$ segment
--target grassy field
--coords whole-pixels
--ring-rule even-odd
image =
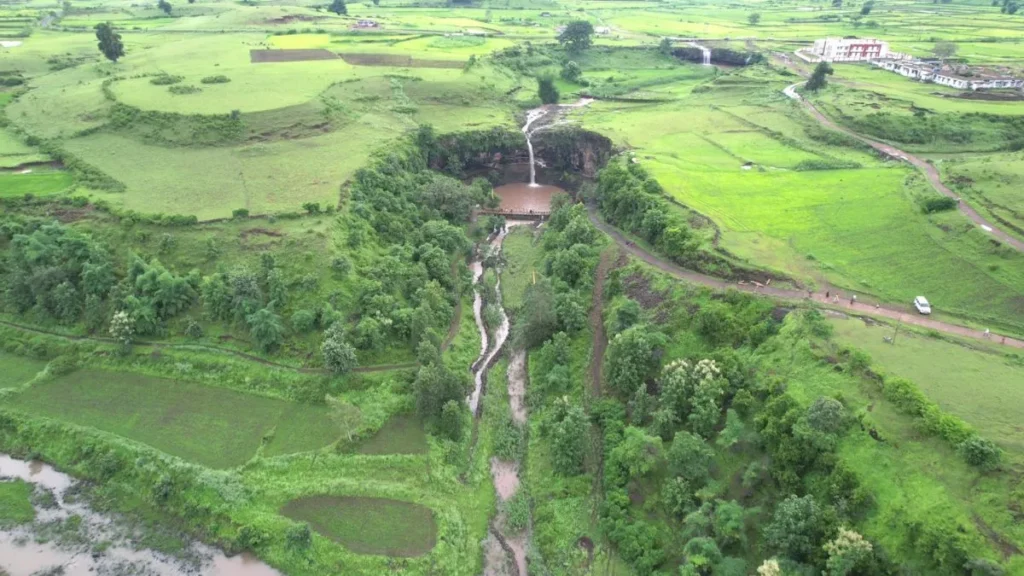
[[[883,162],[858,149],[817,141],[806,116],[778,92],[788,79],[754,71],[712,83],[710,90],[693,92],[678,102],[650,105],[599,103],[585,113],[583,123],[633,147],[638,159],[673,197],[713,219],[722,229],[721,246],[744,259],[812,283],[826,282],[903,304],[922,293],[942,303],[937,309],[986,323],[1002,323],[1016,332],[1024,328],[1021,304],[1024,258],[1014,252],[995,249],[973,226],[955,214],[923,215],[917,201],[934,193],[921,178],[902,165]],[[854,161],[860,168],[794,170],[807,158],[843,167]],[[687,118],[683,130],[664,120],[677,115]],[[754,162],[752,170],[740,169],[745,162]]]
[[[390,418],[373,436],[358,444],[356,452],[360,454],[371,455],[404,454],[425,454],[428,450],[427,436],[425,432],[423,423],[413,415],[397,415]]]
[[[40,371],[47,365],[44,361],[37,361],[3,352],[0,352],[0,389],[7,388],[13,388],[26,383],[34,377]]]
[[[1024,441],[1021,437],[1020,423],[1024,417],[1024,392],[1020,385],[1022,365],[1020,359],[1005,355],[1001,350],[980,348],[930,337],[914,332],[903,332],[897,336],[895,346],[884,342],[882,337],[893,335],[891,326],[870,326],[854,319],[832,321],[838,342],[866,351],[877,366],[885,372],[912,380],[933,400],[944,409],[964,419],[981,433],[997,442],[1017,459],[1024,457]]]
[[[0,527],[13,524],[21,524],[32,521],[35,515],[35,511],[29,499],[33,491],[32,484],[19,480],[0,481]]]
[[[254,456],[264,437],[274,431],[267,450],[281,452],[319,449],[337,439],[340,433],[322,408],[292,404],[283,401],[188,383],[135,375],[91,370],[81,370],[70,375],[36,385],[4,403],[17,409],[107,431],[147,444],[171,454],[214,468],[227,468],[241,465]]]
[[[956,156],[943,158],[939,164],[942,174],[943,180],[969,201],[972,206],[991,216],[994,220],[1004,225],[1004,230],[1019,237],[1024,237],[1024,196],[1021,192],[1024,181],[1024,154],[1019,152],[1001,154]]]
[[[436,526],[431,509],[413,503],[375,498],[318,496],[291,501],[281,509],[281,514],[295,520],[309,522],[315,530],[355,552],[363,554],[379,554],[395,557],[419,556],[430,551],[436,543]]]
[[[502,270],[502,293],[503,303],[506,309],[515,311],[521,307],[523,296],[529,284],[539,277],[543,269],[543,253],[532,228],[524,227],[514,227],[504,241],[503,250],[507,264]]]

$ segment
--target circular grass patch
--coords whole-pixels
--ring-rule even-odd
[[[281,510],[281,514],[293,520],[307,522],[317,532],[356,553],[382,555],[394,557],[413,557],[428,553],[436,545],[437,529],[432,509],[418,504],[382,498],[322,496],[311,496],[289,501]]]

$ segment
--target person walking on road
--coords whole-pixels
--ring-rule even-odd
[[[853,306],[856,302],[857,297],[854,293],[854,295],[852,295],[850,301],[850,305]]]
[[[825,296],[826,303],[830,297],[830,291],[826,291],[826,298]]]

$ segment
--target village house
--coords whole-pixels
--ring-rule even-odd
[[[356,22],[355,27],[358,28],[379,28],[379,23],[373,20],[361,19]]]
[[[964,66],[955,66],[933,61],[924,61],[920,60],[912,61],[876,60],[873,64],[886,70],[923,82],[930,82],[962,90],[999,89],[1024,89],[1024,79],[1017,78],[982,68],[972,68]]]

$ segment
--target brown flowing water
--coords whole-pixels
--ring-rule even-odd
[[[0,479],[18,479],[32,484],[37,492],[49,492],[52,496],[52,505],[42,505],[34,498],[36,517],[32,523],[0,529],[0,573],[12,576],[30,576],[44,571],[65,576],[90,576],[110,574],[143,574],[147,576],[178,576],[184,574],[200,574],[206,576],[281,576],[279,572],[247,553],[229,557],[219,550],[198,542],[189,542],[187,558],[172,557],[152,550],[131,548],[132,533],[114,517],[98,513],[82,503],[65,497],[78,481],[41,462],[20,460],[0,453]],[[80,521],[68,522],[73,516],[81,520],[73,533],[65,535],[65,527]],[[99,553],[97,545],[115,543]],[[52,537],[54,528],[58,537]]]

